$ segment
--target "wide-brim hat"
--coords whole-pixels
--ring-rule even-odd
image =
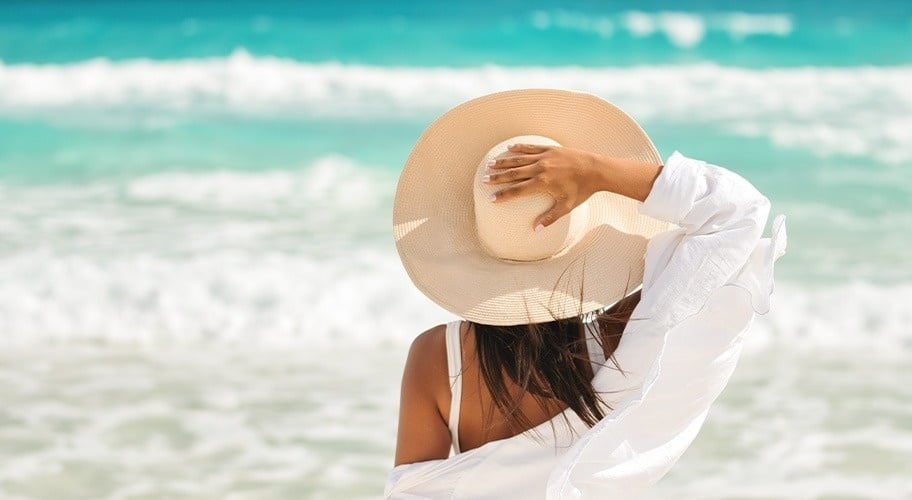
[[[487,195],[508,185],[487,185],[482,182],[488,160],[505,155],[508,141],[557,144],[603,155],[660,164],[661,159],[651,140],[633,119],[616,106],[593,94],[553,89],[523,89],[489,94],[460,104],[435,120],[418,139],[401,172],[394,203],[394,237],[402,263],[416,287],[444,309],[465,319],[489,325],[511,325],[545,322],[580,315],[610,306],[641,285],[646,245],[651,236],[668,229],[668,224],[640,214],[636,200],[602,190],[570,214],[541,231],[534,231],[532,221],[554,201],[544,194],[491,204]]]

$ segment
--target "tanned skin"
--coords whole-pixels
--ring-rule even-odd
[[[608,157],[568,147],[515,144],[508,149],[512,155],[498,159],[488,167],[491,172],[484,181],[492,185],[512,184],[496,194],[490,202],[499,203],[536,193],[548,193],[555,201],[551,208],[537,217],[531,229],[538,230],[548,226],[600,191],[608,191],[644,202],[663,166],[626,159]],[[445,325],[438,325],[424,332],[414,340],[409,352],[402,381],[395,465],[448,458],[451,444],[448,423],[451,397],[447,365]],[[460,447],[464,452],[495,440],[507,438],[520,433],[504,424],[505,420],[495,412],[492,426],[485,428],[483,415],[491,409],[491,395],[483,385],[475,356],[474,332],[463,323],[462,340],[464,389],[459,422]],[[534,425],[550,420],[567,407],[557,400],[543,408],[526,395],[529,401],[522,401],[521,407]]]

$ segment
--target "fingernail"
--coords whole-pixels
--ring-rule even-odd
[[[544,228],[543,224],[538,224],[534,229],[535,232],[537,233],[544,229]]]
[[[491,167],[495,165],[496,164],[496,160],[489,160],[486,164],[487,167]]]
[[[488,198],[489,201],[495,201],[496,199],[496,194],[491,194]]]
[[[481,178],[482,182],[489,182],[490,180],[490,175],[485,175]]]
[[[508,149],[512,149],[515,145],[516,144],[508,144],[507,147]]]

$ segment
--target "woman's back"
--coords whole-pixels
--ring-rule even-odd
[[[605,365],[619,369],[613,357],[631,313],[639,302],[641,295],[638,291],[621,299],[612,307],[584,318],[576,317],[534,325],[497,327],[469,322],[454,322],[447,326],[447,343],[451,399],[448,405],[445,397],[437,399],[444,402],[439,412],[449,424],[457,452],[471,450],[488,442],[511,437],[547,422],[568,409],[590,426],[602,418],[607,407],[590,384],[595,373]]]
[[[600,419],[606,408],[590,385],[594,373],[607,365],[608,369],[620,369],[613,358],[629,316],[640,300],[640,292],[635,292],[585,323],[578,317],[545,324],[496,327],[460,321],[434,327],[419,335],[413,343],[405,371],[400,405],[409,407],[410,420],[401,420],[406,412],[400,412],[400,424],[419,429],[407,441],[401,432],[397,445],[396,465],[446,456],[451,447],[458,452],[473,450],[487,443],[515,436],[555,419],[567,419],[572,435],[586,430],[586,411],[595,422]],[[545,426],[534,438],[547,442],[554,427]],[[577,395],[571,411],[571,400],[549,396],[549,393]],[[584,390],[592,391],[595,398],[588,407],[582,394]],[[483,367],[485,361],[490,368],[486,377]],[[573,383],[584,384],[586,388],[574,387]],[[502,399],[499,405],[495,400],[496,394]],[[480,346],[479,335],[485,335]]]
[[[460,370],[458,443],[465,452],[447,459],[453,440],[447,424],[452,410],[445,326],[419,335],[409,353],[403,377],[396,462],[385,491],[388,498],[631,498],[661,478],[688,447],[735,368],[743,337],[755,312],[768,311],[774,262],[785,250],[783,219],[775,220],[772,240],[760,239],[770,202],[742,177],[716,166],[673,153],[663,165],[649,140],[628,116],[591,96],[534,90],[499,93],[463,104],[437,120],[416,144],[400,178],[394,210],[394,233],[402,262],[418,289],[450,312],[469,321],[458,337]],[[622,298],[641,283],[637,303],[615,340],[603,348],[611,361],[593,377],[585,341],[580,342],[581,320]],[[523,129],[525,121],[538,124],[530,129],[573,139],[573,146],[557,145],[550,136],[513,136],[482,152],[490,138]],[[500,130],[465,125],[475,123],[494,123]],[[597,108],[602,116],[581,120]]]
[[[452,413],[452,399],[440,398],[445,404],[439,409],[442,416],[451,426],[454,419],[458,419],[458,449],[462,452],[477,448],[489,442],[511,437],[550,420],[568,408],[567,404],[554,398],[538,397],[527,391],[523,391],[521,386],[507,376],[502,377],[508,394],[517,402],[517,410],[525,416],[528,424],[520,428],[495,404],[492,392],[483,379],[477,354],[476,331],[473,324],[466,322],[459,322],[456,331],[460,342],[456,346],[461,356],[460,384],[455,384],[450,379],[450,392],[455,387],[461,387],[461,394],[455,394],[459,397],[458,416]]]

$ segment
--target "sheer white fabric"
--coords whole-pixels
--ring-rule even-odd
[[[695,438],[711,405],[725,387],[735,367],[754,313],[767,313],[773,286],[773,264],[785,251],[786,235],[783,215],[774,220],[771,238],[760,238],[769,213],[769,201],[744,179],[725,169],[674,153],[668,160],[640,210],[644,214],[674,223],[679,227],[654,237],[647,246],[641,301],[633,313],[615,355],[624,373],[611,369],[600,369],[592,383],[611,407],[606,417],[590,430],[570,411],[525,433],[444,459],[397,466],[389,475],[384,496],[393,499],[446,498],[505,499],[634,498],[665,475]]]

